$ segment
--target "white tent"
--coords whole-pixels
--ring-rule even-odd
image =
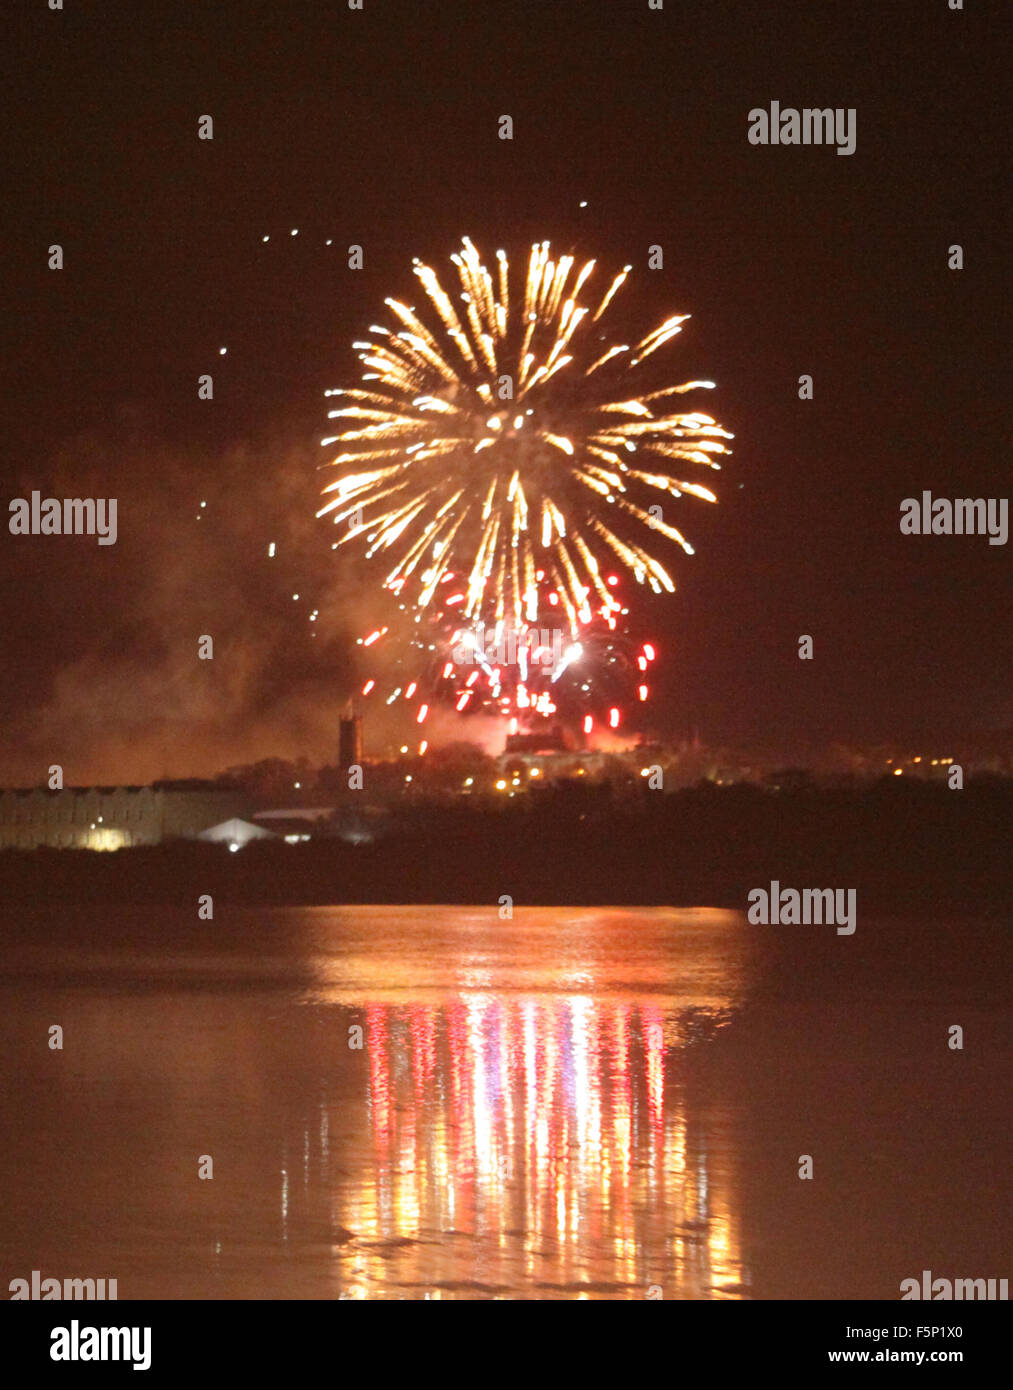
[[[220,843],[228,843],[230,847],[239,848],[252,840],[277,839],[277,834],[251,822],[238,818],[232,818],[202,831],[197,836],[198,840]]]

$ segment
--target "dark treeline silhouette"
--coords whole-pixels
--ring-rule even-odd
[[[8,905],[45,901],[194,902],[201,893],[222,902],[280,904],[369,903],[494,903],[506,893],[518,904],[712,905],[744,908],[749,890],[778,880],[782,887],[855,887],[861,908],[900,912],[995,912],[1008,909],[1011,899],[1010,816],[1013,780],[979,777],[959,791],[936,785],[886,781],[859,791],[804,788],[776,793],[746,784],[720,788],[708,784],[666,795],[644,786],[638,798],[615,799],[610,785],[563,785],[496,804],[420,802],[405,808],[370,840],[353,843],[337,835],[317,837],[306,843],[257,842],[231,854],[226,846],[186,841],[108,853],[50,850],[0,852],[0,893]]]

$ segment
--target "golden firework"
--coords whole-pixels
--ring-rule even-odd
[[[657,497],[717,500],[710,489],[687,475],[693,468],[718,469],[731,435],[702,411],[676,412],[671,398],[714,384],[700,380],[644,391],[644,363],[679,333],[688,315],[672,315],[636,343],[609,342],[603,322],[631,267],[619,271],[600,295],[589,296],[597,262],[578,263],[572,254],[552,259],[548,241],[532,246],[522,290],[512,287],[507,255],[497,250],[494,275],[466,237],[452,260],[460,287],[454,300],[432,268],[416,260],[413,269],[426,294],[428,325],[414,308],[391,297],[385,301],[398,326],[372,326],[369,339],[354,344],[365,369],[360,387],[330,391],[343,402],[329,413],[343,431],[321,442],[341,448],[327,466],[339,472],[323,491],[330,498],[319,511],[347,529],[337,544],[363,543],[368,556],[389,558],[382,583],[423,612],[448,603],[446,584],[456,580],[460,618],[494,628],[535,623],[547,595],[575,633],[598,614],[608,622],[619,607],[603,576],[603,565],[618,562],[657,592],[675,590],[668,570],[650,548],[658,536],[693,552],[684,535],[666,519]]]

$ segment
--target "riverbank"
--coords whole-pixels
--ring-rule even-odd
[[[813,789],[775,796],[752,787],[700,787],[665,796],[648,792],[636,803],[613,804],[607,790],[512,801],[502,808],[435,803],[411,805],[375,839],[355,842],[323,833],[304,843],[254,842],[233,853],[226,846],[184,841],[107,853],[47,850],[0,853],[0,894],[5,902],[92,901],[186,903],[208,893],[217,901],[251,904],[395,903],[497,903],[506,894],[516,903],[717,906],[745,909],[748,892],[776,880],[784,887],[855,889],[860,910],[921,913],[1005,911],[1013,900],[1009,828],[1013,821],[1013,784],[996,780],[952,792],[940,786],[878,786],[860,790]]]

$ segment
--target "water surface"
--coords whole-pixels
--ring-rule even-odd
[[[220,912],[209,924],[169,909],[82,909],[63,915],[7,914],[0,960],[0,1044],[3,1048],[0,1255],[4,1289],[11,1277],[117,1277],[121,1298],[897,1298],[901,1279],[913,1275],[1008,1276],[1010,1181],[1005,1135],[1011,1050],[1003,995],[1009,967],[1007,928],[1000,923],[861,921],[853,938],[823,927],[750,927],[742,914],[715,910],[518,908],[507,922],[493,908],[345,907]],[[964,1051],[947,1047],[949,1025],[964,1027]],[[64,1028],[63,1051],[47,1047],[50,1024]],[[814,1180],[798,1180],[801,1154],[813,1156]],[[213,1158],[213,1180],[198,1180],[200,1156]]]

